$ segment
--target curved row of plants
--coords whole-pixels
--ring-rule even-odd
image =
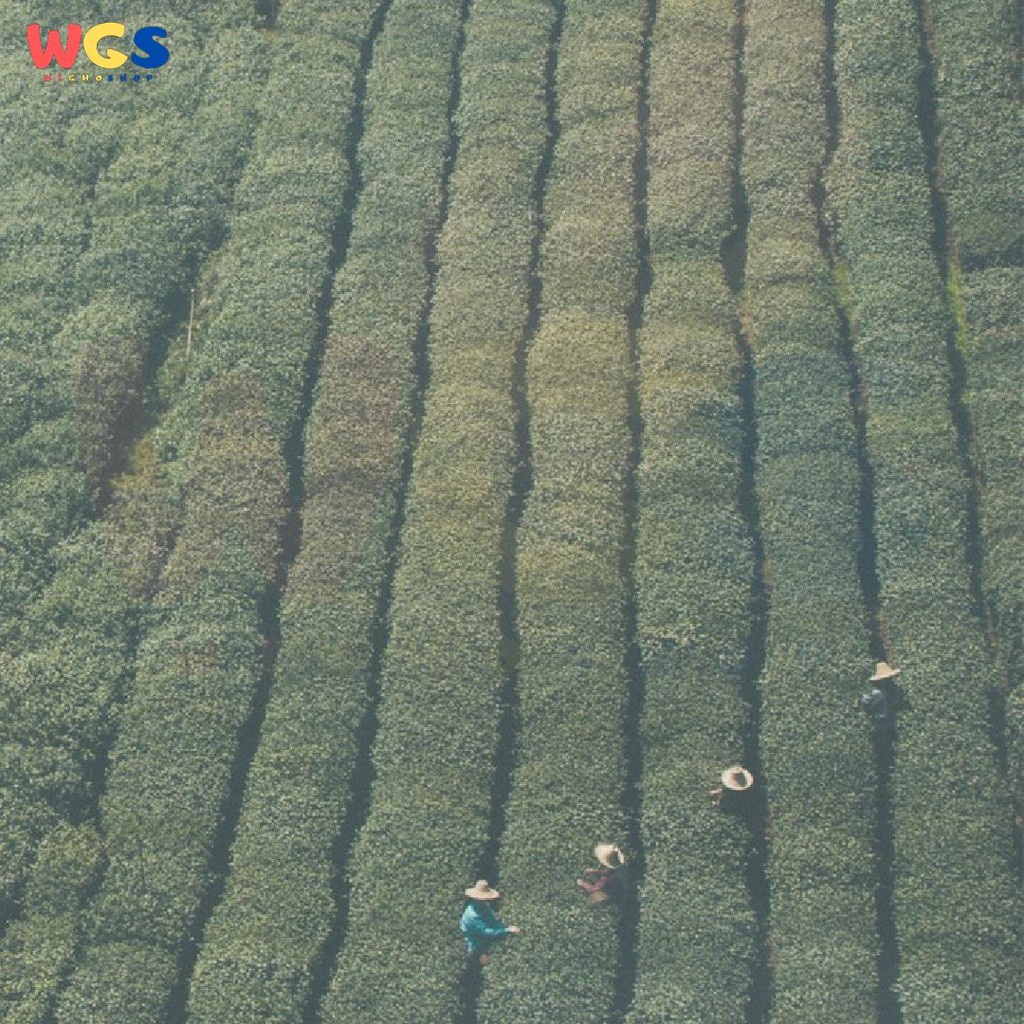
[[[271,655],[266,631],[272,624],[268,603],[279,574],[279,535],[289,494],[282,450],[302,407],[302,379],[294,375],[271,396],[267,388],[279,359],[302,366],[318,340],[317,297],[326,286],[332,235],[341,210],[345,147],[355,108],[354,92],[308,86],[325,58],[354,79],[378,3],[355,0],[344,9],[313,1],[291,5],[276,38],[277,54],[261,103],[261,119],[250,162],[236,191],[231,236],[204,282],[209,300],[197,325],[197,342],[182,401],[165,431],[166,450],[184,452],[177,471],[185,505],[181,533],[164,571],[155,614],[139,651],[133,690],[124,714],[100,808],[109,865],[93,905],[80,964],[59,1004],[58,1020],[154,1021],[162,1019],[172,993],[181,992],[191,936],[211,884],[211,858],[227,843],[233,791],[245,769],[240,744]],[[225,338],[238,288],[246,289],[263,313],[265,336],[248,337],[253,350],[237,366]],[[282,182],[280,158],[302,148],[307,169],[300,181]],[[307,44],[311,30],[331,45],[312,54]],[[260,217],[257,196],[274,198]]]
[[[67,322],[86,297],[81,275],[94,234],[90,229],[90,208],[102,174],[120,151],[123,124],[131,109],[130,92],[118,91],[98,104],[92,90],[42,86],[27,54],[24,23],[12,27],[21,48],[10,74],[33,80],[0,114],[5,144],[0,152],[0,170],[5,184],[0,201],[0,382],[4,399],[0,405],[0,641],[9,651],[16,642],[21,608],[36,595],[52,571],[51,549],[73,523],[83,522],[90,509],[84,482],[72,467],[77,455],[73,423],[60,417],[63,406],[59,383],[71,374],[68,354],[58,341]]]
[[[498,866],[510,919],[523,926],[527,936],[504,954],[499,968],[489,972],[478,1015],[484,1021],[604,1020],[612,1005],[619,956],[614,917],[592,907],[573,881],[591,863],[594,842],[623,840],[624,724],[629,682],[626,666],[626,584],[622,561],[626,535],[626,473],[632,438],[629,421],[630,341],[627,310],[634,296],[638,260],[634,219],[632,166],[638,143],[637,118],[640,67],[636,42],[644,27],[640,0],[567,0],[558,53],[556,85],[559,134],[544,197],[545,234],[541,252],[541,319],[525,363],[533,480],[519,529],[515,574],[520,652],[517,692],[519,731]],[[590,963],[586,971],[569,952],[586,949]]]
[[[26,440],[46,431],[68,442],[41,454],[39,465],[12,478],[19,497],[7,507],[6,538],[18,542],[21,523],[45,546],[52,579],[42,572],[17,593],[18,643],[7,648],[20,655],[0,682],[0,697],[10,708],[0,721],[0,750],[31,748],[39,781],[20,777],[5,782],[20,793],[14,804],[26,806],[28,831],[3,827],[6,842],[17,847],[5,861],[4,900],[12,899],[34,844],[57,807],[62,817],[84,800],[85,775],[113,727],[111,706],[126,676],[135,611],[127,593],[112,600],[116,574],[101,563],[114,538],[104,531],[79,543],[73,539],[58,544],[62,534],[73,529],[86,507],[75,500],[54,503],[55,492],[85,494],[87,478],[77,454],[81,434],[101,422],[122,423],[127,409],[140,412],[149,346],[157,345],[157,324],[204,246],[218,237],[234,168],[244,155],[255,91],[235,90],[226,103],[216,75],[210,83],[217,97],[194,112],[178,91],[135,117],[134,150],[114,162],[99,182],[88,210],[94,234],[85,269],[77,271],[83,293],[93,296],[58,335],[55,349],[64,352],[63,363],[52,368],[62,394],[49,421],[40,411]],[[153,226],[147,231],[146,252],[123,227],[125,208]],[[124,645],[113,664],[93,654],[108,648],[103,638],[123,635]],[[233,30],[231,52],[252,59],[256,48]],[[168,145],[189,138],[204,140],[202,149],[183,156]],[[206,57],[218,57],[218,76],[239,71],[216,46]],[[121,282],[116,295],[92,267],[100,263]],[[57,616],[47,609],[59,601],[73,602],[73,610]],[[110,432],[104,447],[108,463],[116,440]],[[66,769],[42,766],[53,757]],[[12,559],[26,557],[24,548],[10,553]],[[139,174],[140,160],[152,173]],[[54,700],[58,680],[62,699]]]
[[[418,336],[427,308],[430,270],[426,254],[440,211],[455,49],[461,23],[462,0],[423,5],[416,0],[395,0],[376,45],[367,86],[367,123],[358,153],[362,184],[346,260],[333,285],[331,326],[306,437],[302,545],[289,577],[281,615],[282,640],[267,712],[248,782],[224,898],[214,913],[201,946],[189,997],[189,1019],[195,1021],[301,1022],[336,917],[334,848],[348,815],[371,684],[377,609],[388,561],[406,445],[412,425]]]
[[[135,684],[123,713],[100,806],[103,841],[109,863],[90,911],[77,967],[59,1001],[57,1021],[161,1022],[166,1017],[166,1002],[176,980],[180,950],[208,881],[207,869],[224,801],[238,732],[249,705],[263,655],[259,604],[274,576],[286,485],[283,463],[269,425],[261,383],[242,371],[211,383],[201,437],[190,461],[181,534],[167,565],[155,611],[159,618],[138,649]],[[244,495],[244,500],[224,501],[224,495]]]
[[[1019,105],[1019,54],[1014,52],[1016,26],[1013,5],[998,2],[975,8],[958,0],[922,0],[926,19],[931,23],[938,67],[935,83],[943,156],[943,186],[948,202],[957,262],[965,272],[1018,265],[1021,257],[1022,227],[1018,169],[1022,129]]]
[[[20,277],[4,285],[16,303],[14,343],[0,363],[7,401],[3,405],[2,496],[4,540],[0,553],[2,639],[15,641],[22,610],[46,584],[54,569],[54,546],[81,527],[106,500],[109,475],[139,425],[147,377],[187,309],[187,292],[200,258],[220,241],[233,187],[246,154],[253,104],[263,77],[251,69],[262,60],[249,5],[236,3],[207,14],[189,4],[163,20],[172,41],[174,72],[154,86],[86,89],[37,83],[34,99],[61,119],[49,140],[45,123],[26,134],[44,133],[47,185],[40,201],[38,180],[22,175],[17,180],[31,208],[19,233],[32,247],[31,252],[10,251]],[[63,198],[54,192],[54,167],[75,167],[79,194]],[[66,239],[46,239],[51,223],[72,228],[80,216],[81,253]],[[212,75],[222,122],[197,112]],[[131,146],[120,148],[125,122],[132,126]],[[85,114],[71,119],[77,104],[85,105]],[[31,160],[41,159],[34,143]]]
[[[857,445],[832,271],[821,245],[813,194],[825,156],[827,125],[824,93],[825,28],[820,3],[752,0],[744,63],[746,81],[742,177],[750,214],[745,284],[754,362],[758,499],[771,594],[765,664],[760,684],[764,699],[759,742],[771,806],[769,862],[774,1015],[786,1021],[875,1021],[878,980],[874,889],[875,768],[870,725],[856,707],[870,671],[870,643],[857,567],[859,542]],[[809,784],[827,797],[809,802]]]
[[[38,846],[43,862],[33,867],[23,899],[7,904],[24,918],[11,925],[0,949],[0,987],[5,1015],[24,1022],[43,1020],[75,949],[84,879],[94,880],[103,850],[92,825],[105,754],[116,731],[119,705],[131,680],[141,606],[152,593],[173,534],[174,511],[168,506],[160,471],[141,446],[124,481],[115,483],[101,522],[54,548],[55,573],[43,593],[27,606],[21,625],[22,653],[4,674],[1,695],[19,694],[17,709],[5,715],[0,731],[0,747],[23,762],[30,747],[31,760],[4,780],[19,789],[14,800],[4,800],[5,892],[16,894]],[[256,36],[244,34],[248,13],[207,57],[218,56],[201,103],[186,130],[203,145],[175,157],[175,180],[164,188],[153,188],[136,207],[137,214],[154,221],[162,244],[150,248],[155,270],[172,279],[203,252],[203,237],[215,243],[221,216],[216,204],[226,203],[235,168],[243,161],[262,77],[247,77],[244,89],[235,80],[246,61],[256,60]],[[124,342],[126,336],[101,334],[87,340],[85,350]],[[189,215],[191,231],[183,231],[177,211]],[[142,306],[150,300],[136,290],[135,303]],[[165,146],[169,131],[151,145]],[[174,124],[167,111],[152,113]],[[85,822],[79,830],[68,825],[71,820]],[[126,288],[133,287],[133,274],[126,274]]]
[[[461,891],[475,879],[488,835],[500,692],[499,566],[514,448],[513,363],[527,317],[529,264],[534,227],[533,182],[544,146],[543,63],[553,10],[541,0],[476,0],[467,24],[456,125],[459,141],[447,220],[439,239],[439,273],[430,322],[430,375],[421,434],[414,458],[390,618],[390,639],[383,666],[371,809],[352,851],[351,900],[346,940],[322,1012],[325,1021],[398,1020],[429,1023],[456,1018],[465,957],[457,928]]]
[[[1020,65],[1014,43],[1016,26],[1012,4],[992,4],[976,9],[951,0],[929,0],[924,9],[932,18],[937,65],[936,84],[944,190],[949,214],[950,289],[960,321],[958,341],[966,372],[965,396],[973,430],[974,454],[982,481],[980,520],[983,549],[983,587],[1007,663],[1010,686],[1017,686],[1024,677],[1024,570],[1021,553],[1024,525],[1019,498],[1019,440],[1024,433],[1024,362],[1020,359],[1021,325],[1024,321],[1024,219],[1019,187],[1019,162],[1024,140],[1019,98]]]
[[[867,440],[876,483],[876,531],[882,610],[907,707],[900,712],[894,785],[895,901],[901,963],[898,993],[906,1022],[1006,1021],[1021,1003],[1019,894],[1013,880],[1008,799],[998,779],[988,735],[988,696],[997,680],[972,604],[965,548],[965,487],[949,404],[949,372],[944,341],[952,328],[930,242],[932,229],[921,139],[916,121],[917,28],[912,9],[893,0],[839,0],[836,63],[844,132],[830,179],[830,196],[840,218],[839,243],[850,272],[856,348],[862,367],[867,404]]]
[[[16,659],[0,657],[0,697],[2,784],[0,791],[0,859],[3,881],[5,919],[13,918],[0,941],[0,1018],[15,1024],[43,1021],[76,947],[80,903],[102,864],[102,842],[83,812],[94,800],[99,765],[96,758],[106,739],[112,710],[128,676],[137,608],[101,531],[89,529],[59,551],[55,581],[33,606],[24,626],[35,645]]]
[[[638,629],[644,683],[642,824],[645,870],[641,889],[637,973],[631,1021],[668,1023],[684,1020],[723,1024],[743,1019],[752,979],[753,916],[743,870],[752,850],[750,831],[738,817],[712,810],[707,796],[725,765],[742,761],[749,709],[742,690],[750,628],[750,600],[754,557],[748,527],[739,505],[744,415],[739,393],[742,365],[736,344],[736,312],[720,258],[722,244],[735,230],[730,194],[735,126],[733,114],[733,4],[726,0],[659,0],[651,50],[648,215],[653,285],[644,305],[640,350],[640,406],[644,428],[639,477],[637,549]]]

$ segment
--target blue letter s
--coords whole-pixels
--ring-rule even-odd
[[[167,38],[167,31],[157,26],[147,26],[136,31],[133,41],[135,46],[142,51],[142,55],[137,53],[132,56],[132,63],[142,68],[151,69],[161,67],[169,60],[169,51],[164,45],[156,41],[156,37]]]

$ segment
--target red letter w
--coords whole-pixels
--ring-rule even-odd
[[[27,29],[27,42],[32,60],[38,69],[43,69],[49,66],[55,58],[61,68],[68,69],[72,67],[77,57],[82,38],[82,27],[78,24],[69,24],[67,31],[68,35],[66,47],[62,44],[59,30],[54,29],[48,32],[45,49],[41,42],[41,30],[39,24],[30,24]]]

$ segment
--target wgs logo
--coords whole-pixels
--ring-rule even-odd
[[[169,38],[165,28],[151,25],[136,30],[131,40],[135,50],[130,55],[109,45],[102,46],[106,41],[124,39],[126,32],[125,24],[117,22],[105,22],[93,26],[84,32],[80,24],[69,24],[66,29],[66,43],[57,28],[49,30],[44,44],[41,26],[37,23],[27,26],[26,37],[30,56],[36,68],[45,71],[55,63],[66,71],[73,67],[82,48],[90,62],[98,68],[110,71],[118,70],[130,61],[136,68],[150,71],[166,64],[171,56],[168,47],[158,40]],[[84,75],[67,74],[66,81],[131,81],[152,80],[152,74]],[[52,75],[46,74],[43,81],[53,81]],[[56,79],[61,82],[66,77],[58,73]]]

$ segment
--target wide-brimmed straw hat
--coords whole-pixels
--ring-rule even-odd
[[[594,847],[594,855],[599,862],[605,867],[614,868],[625,865],[626,859],[620,848],[616,844],[600,843]]]
[[[876,662],[875,672],[870,678],[870,682],[878,682],[897,677],[900,673],[900,669],[895,669],[884,661]]]
[[[736,791],[744,791],[748,789],[753,785],[754,779],[753,775],[742,766],[736,765],[724,770],[721,776],[721,781],[726,788]]]
[[[497,900],[500,896],[499,891],[491,887],[486,880],[478,880],[474,887],[465,890],[465,895],[471,899],[478,900]]]

